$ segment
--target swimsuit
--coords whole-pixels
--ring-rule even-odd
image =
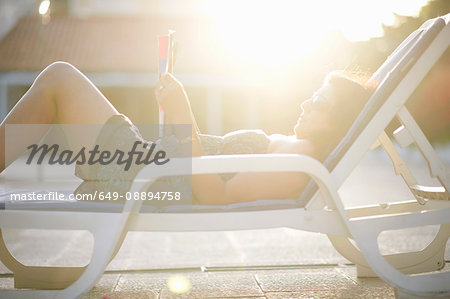
[[[114,162],[103,165],[98,163],[91,165],[76,165],[75,174],[84,181],[76,190],[74,193],[92,193],[96,191],[113,192],[124,194],[130,189],[132,181],[144,164],[138,165],[134,162],[129,170],[125,170],[126,165]],[[266,154],[270,141],[267,135],[261,130],[239,130],[222,136],[218,136],[205,134],[198,134],[205,154],[206,155],[251,154]],[[148,145],[152,144],[142,137],[139,131],[126,116],[119,114],[109,118],[102,128],[97,139],[96,145],[100,145],[100,151],[108,150],[113,153],[119,150],[125,153],[129,152],[137,140],[142,143],[136,149],[145,153],[149,151],[150,146],[145,148],[144,144]],[[167,154],[167,158],[179,156],[180,141],[173,135],[156,140],[152,155],[159,151],[163,151]],[[224,182],[230,179],[236,174],[231,173],[219,174]],[[168,181],[175,182],[180,181],[180,178],[172,177]]]

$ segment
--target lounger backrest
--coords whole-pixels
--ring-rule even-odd
[[[369,81],[373,81],[377,83],[377,88],[370,98],[350,129],[338,145],[329,155],[324,162],[324,164],[330,172],[336,167],[345,155],[351,146],[363,131],[373,117],[417,60],[428,47],[445,25],[445,21],[441,18],[436,18],[427,21],[418,29],[409,35],[396,49],[373,75]],[[301,206],[305,206],[308,201],[313,197],[317,190],[316,185],[311,179],[298,201]],[[353,169],[357,162],[352,166],[347,169]]]

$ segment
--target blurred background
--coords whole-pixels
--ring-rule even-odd
[[[27,90],[39,72],[52,62],[60,60],[69,62],[86,74],[118,109],[136,123],[158,123],[157,105],[152,91],[157,78],[157,35],[166,34],[169,29],[176,30],[177,52],[174,73],[185,86],[201,131],[205,133],[221,135],[234,130],[261,128],[269,134],[276,133],[290,134],[300,112],[300,104],[318,88],[329,71],[343,69],[370,74],[376,70],[399,43],[426,20],[450,12],[450,0],[397,0],[359,1],[355,0],[281,1],[243,1],[169,0],[0,0],[0,114],[1,120]],[[422,125],[427,136],[435,143],[449,143],[450,135],[450,54],[448,50],[407,103]]]

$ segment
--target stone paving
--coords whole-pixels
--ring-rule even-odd
[[[378,278],[360,279],[356,277],[356,268],[336,252],[325,235],[284,228],[276,229],[238,231],[171,233],[129,233],[120,251],[96,285],[84,298],[162,298],[358,298],[394,298],[394,289]],[[10,249],[17,258],[27,265],[60,265],[71,266],[87,264],[93,243],[88,233],[79,231],[67,233],[62,231],[8,230],[4,235]],[[410,195],[399,178],[392,174],[390,162],[379,152],[374,152],[366,157],[346,182],[340,192],[346,206],[401,200],[410,199]],[[430,241],[436,231],[436,226],[383,233],[380,238],[380,246],[383,253],[391,253],[406,250],[420,250]],[[13,278],[9,270],[0,263],[0,288],[13,288]],[[171,290],[169,281],[187,289],[184,294],[178,294]],[[413,171],[424,169],[424,163],[413,163]],[[446,259],[450,261],[450,249],[446,248]],[[410,156],[412,162],[418,157]],[[9,172],[10,176],[14,177],[14,172]],[[432,179],[424,178],[432,183]]]
[[[250,270],[244,269],[232,271],[185,271],[181,270],[175,271],[127,271],[123,273],[114,273],[106,272],[97,283],[83,298],[87,299],[94,298],[242,298],[394,298],[394,291],[389,285],[377,278],[356,278],[355,266],[318,266],[299,267],[295,269],[272,269]],[[13,284],[12,277],[2,277],[0,284],[1,288],[12,288]],[[185,283],[184,287],[172,288],[170,282],[178,280],[178,284]],[[178,292],[186,290],[182,295]]]

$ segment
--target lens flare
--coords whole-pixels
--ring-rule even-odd
[[[174,275],[176,276],[171,276],[168,280],[167,284],[169,289],[172,293],[181,294],[188,292],[191,288],[191,284],[189,280],[185,277],[181,275]]]

